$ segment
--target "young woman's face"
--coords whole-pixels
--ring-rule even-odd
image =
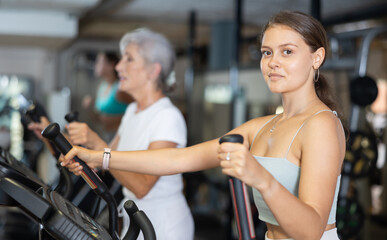
[[[94,68],[94,72],[97,77],[99,77],[110,76],[113,72],[114,74],[114,64],[108,61],[104,54],[98,54],[96,60]]]
[[[116,69],[118,73],[120,81],[120,89],[126,92],[131,93],[135,92],[139,90],[147,84],[149,84],[148,75],[148,70],[146,62],[142,56],[140,55],[138,46],[134,44],[128,44],[124,52],[120,61],[116,66]]]
[[[270,90],[275,93],[284,93],[296,90],[307,84],[313,85],[313,78],[314,74],[313,63],[313,54],[309,46],[305,42],[299,33],[284,25],[277,25],[266,30],[263,36],[261,50],[262,56],[260,64],[262,73],[267,84]]]

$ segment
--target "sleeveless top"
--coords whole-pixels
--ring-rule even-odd
[[[121,102],[116,99],[116,94],[118,90],[118,82],[116,82],[112,85],[110,90],[108,94],[105,94],[106,88],[108,87],[108,83],[104,82],[101,82],[100,87],[98,88],[96,100],[95,104],[95,108],[101,113],[109,115],[121,115],[125,113],[126,108],[128,104],[124,103]]]
[[[282,185],[291,193],[295,196],[298,197],[300,174],[301,168],[287,160],[287,156],[290,150],[292,144],[294,140],[298,133],[305,124],[307,120],[316,115],[324,111],[328,111],[331,112],[337,116],[337,114],[335,111],[327,110],[322,110],[317,112],[307,119],[303,123],[298,130],[294,136],[290,144],[286,153],[285,157],[281,158],[271,157],[266,157],[254,156],[259,163]],[[259,219],[265,222],[269,223],[273,225],[279,225],[277,221],[269,208],[266,204],[261,195],[259,191],[253,188],[253,193],[254,201],[259,213]],[[328,220],[328,224],[336,223],[336,211],[338,194],[340,187],[341,174],[337,180],[336,188],[333,202],[329,216]],[[279,115],[275,115],[258,130],[257,135],[263,128],[263,127],[276,117]],[[254,144],[252,142],[251,146]]]

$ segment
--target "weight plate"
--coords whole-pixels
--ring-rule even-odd
[[[347,147],[344,160],[344,164],[342,174],[347,175],[354,178],[358,178],[368,176],[376,167],[376,163],[378,155],[377,148],[376,138],[370,134],[363,133],[363,132],[358,131],[356,132],[351,132],[347,143]]]
[[[350,93],[351,101],[356,104],[360,106],[365,106],[369,105],[374,102],[378,94],[378,88],[376,83],[374,79],[368,76],[363,76],[365,77],[358,77],[350,82]]]

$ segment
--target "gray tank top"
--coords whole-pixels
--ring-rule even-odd
[[[298,133],[307,121],[309,117],[301,126],[296,133],[291,142],[286,153],[285,157],[281,158],[267,157],[254,156],[259,163],[268,171],[273,175],[273,177],[291,193],[298,198],[299,183],[300,177],[300,167],[288,161],[287,158],[290,148],[294,140]],[[259,191],[253,188],[253,193],[254,201],[259,213],[259,219],[265,222],[269,223],[273,225],[279,225],[268,206],[266,204],[261,195]],[[329,216],[328,220],[328,224],[336,223],[336,213],[338,193],[340,188],[340,184],[341,176],[338,176],[335,193],[334,199]],[[322,110],[310,116],[312,117],[324,111],[328,111],[331,112],[337,116],[337,114],[335,111],[327,110]],[[259,130],[257,134],[261,131],[261,129],[278,115],[276,115],[263,125]],[[254,144],[252,142],[251,146]]]

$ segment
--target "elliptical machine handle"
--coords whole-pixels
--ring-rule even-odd
[[[73,183],[72,183],[69,171],[65,168],[63,167],[57,162],[56,166],[60,172],[60,177],[58,185],[56,186],[54,190],[62,194],[65,198],[69,198],[73,191]],[[48,118],[48,117],[44,109],[40,108],[35,104],[31,104],[25,112],[26,115],[34,122],[40,122],[40,118],[44,116]],[[47,141],[46,144],[48,147],[51,153],[54,157],[55,159],[59,159],[61,153],[51,141]]]
[[[93,170],[83,161],[77,157],[74,157],[74,161],[78,162],[83,168],[81,176],[95,192],[99,196],[104,199],[109,207],[109,231],[112,237],[117,237],[118,227],[117,218],[118,220],[117,204],[114,198],[105,184]],[[72,146],[67,140],[60,132],[60,126],[56,123],[50,123],[42,132],[42,136],[52,141],[58,148],[63,154],[67,154],[72,148]]]
[[[143,233],[144,237],[145,240],[156,240],[156,235],[153,226],[151,222],[145,213],[141,210],[140,210],[133,215],[133,216],[140,228]]]
[[[124,203],[124,208],[130,219],[130,225],[128,230],[122,240],[136,240],[138,237],[140,230],[139,226],[138,225],[134,219],[133,215],[139,210],[135,203],[131,200],[129,200]]]
[[[255,233],[254,226],[251,214],[250,202],[247,189],[244,183],[240,180],[233,177],[229,177],[230,187],[233,202],[234,212],[235,217],[237,222],[237,227],[239,236],[238,240],[246,240],[255,239]],[[220,138],[219,141],[220,144],[224,142],[229,142],[243,144],[243,136],[236,134],[229,134],[231,135],[226,135]]]
[[[77,111],[72,111],[74,112],[70,112],[66,114],[64,118],[65,118],[66,121],[70,123],[76,121],[80,120],[79,119],[79,112]]]
[[[47,114],[46,113],[42,108],[38,108],[37,105],[33,104],[31,104],[25,112],[25,116],[26,114],[30,119],[32,121],[36,123],[40,123],[40,119],[41,117],[45,117],[48,118]],[[56,159],[58,159],[59,158],[61,153],[58,150],[55,146],[55,145],[50,142],[48,142],[49,146],[48,146],[50,151],[55,158]]]
[[[129,216],[130,218],[130,226],[128,231],[123,239],[124,240],[134,240],[138,238],[140,228],[144,236],[144,240],[156,240],[156,236],[153,225],[147,216],[143,211],[138,209],[136,205],[132,200],[129,200],[124,203],[124,208]]]

